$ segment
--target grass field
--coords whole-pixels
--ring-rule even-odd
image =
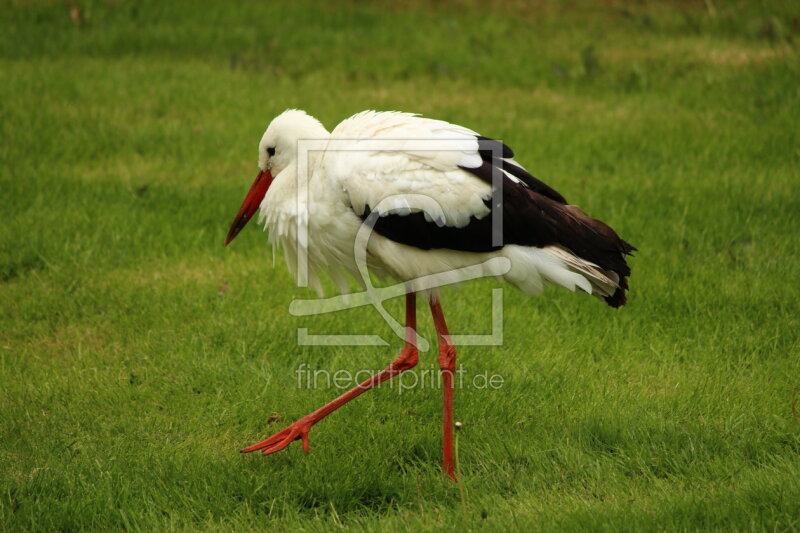
[[[626,2],[446,3],[433,10],[418,2],[364,6],[354,3],[107,2],[0,2],[0,302],[0,530],[326,530],[330,528],[384,530],[459,528],[478,530],[800,530],[800,416],[792,403],[800,382],[800,53],[800,8],[796,2]],[[310,318],[291,317],[287,305],[310,292],[295,288],[279,256],[274,269],[265,234],[249,226],[228,249],[221,242],[255,172],[257,142],[270,118],[287,107],[303,107],[330,127],[362,108],[401,109],[457,122],[509,143],[528,168],[637,246],[629,305],[615,312],[594,299],[554,288],[535,300],[505,288],[503,346],[462,348],[458,359],[469,376],[498,373],[505,381],[499,390],[465,387],[456,391],[461,487],[440,475],[440,392],[427,388],[374,390],[314,427],[309,456],[296,444],[269,458],[237,452],[339,394],[335,387],[298,387],[297,366],[329,371],[383,368],[399,347],[297,346],[297,327],[316,333],[392,333],[375,312],[364,308]],[[453,333],[484,333],[491,281],[482,281],[445,293],[444,304]],[[420,369],[436,369],[435,354],[422,354]],[[429,315],[420,305],[423,336],[432,333]],[[400,318],[402,301],[390,308]]]

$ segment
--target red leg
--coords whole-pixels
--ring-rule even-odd
[[[416,293],[408,293],[406,297],[406,339],[405,344],[397,359],[386,368],[324,406],[300,419],[283,430],[263,441],[243,449],[241,453],[247,453],[258,450],[262,450],[262,454],[266,455],[279,451],[287,446],[294,440],[302,439],[303,449],[308,452],[308,434],[311,427],[335,410],[356,397],[404,371],[414,367],[418,361],[418,350],[416,344]]]
[[[443,396],[443,472],[452,479],[456,481],[453,459],[453,423],[452,416],[454,380],[456,353],[449,334],[440,303],[437,298],[433,297],[430,303],[431,311],[436,329],[439,349],[438,358],[442,380]]]

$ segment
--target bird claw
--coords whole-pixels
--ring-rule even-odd
[[[285,448],[292,442],[299,439],[302,439],[303,450],[307,453],[309,450],[309,444],[308,435],[312,424],[302,418],[281,431],[260,442],[240,450],[241,453],[249,453],[254,451],[261,450],[262,455],[268,455],[279,451]]]

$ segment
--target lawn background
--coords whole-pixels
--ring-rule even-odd
[[[423,3],[109,1],[0,2],[0,302],[0,529],[73,530],[434,529],[449,527],[495,530],[797,530],[800,524],[800,419],[791,404],[800,383],[799,311],[800,249],[800,5],[796,2],[446,2],[432,9]],[[289,316],[288,304],[310,293],[297,288],[256,227],[248,228],[226,249],[223,237],[256,170],[256,145],[270,118],[288,107],[302,107],[329,126],[364,108],[406,110],[456,122],[511,144],[519,161],[586,211],[606,221],[637,247],[629,306],[616,311],[582,295],[554,289],[533,300],[506,288],[503,346],[462,348],[458,359],[469,375],[502,374],[501,390],[456,390],[462,492],[440,476],[440,392],[383,388],[365,395],[314,427],[307,457],[298,444],[269,458],[236,452],[339,394],[334,388],[298,388],[295,370],[303,362],[320,371],[382,369],[401,344],[395,338],[391,347],[298,347],[295,331],[392,334],[374,311],[364,308],[306,319]],[[446,292],[444,304],[453,333],[487,333],[489,281]],[[420,305],[421,334],[431,335],[430,317]],[[435,369],[435,356],[427,352],[419,368]],[[389,307],[400,318],[402,302]]]

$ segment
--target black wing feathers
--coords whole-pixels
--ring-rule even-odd
[[[406,215],[396,215],[390,214],[377,217],[375,221],[374,231],[394,241],[425,250],[436,249],[450,249],[471,252],[485,252],[499,249],[503,246],[492,246],[492,234],[491,215],[487,216],[480,220],[473,217],[467,226],[459,228],[442,225],[427,221],[423,213],[416,212]],[[372,210],[367,205],[361,219],[366,220]]]
[[[615,272],[619,277],[619,289],[612,295],[605,298],[606,302],[614,308],[625,304],[625,291],[628,287],[627,279],[631,271],[624,257],[636,249],[618,236],[615,231],[602,221],[590,217],[575,206],[561,204],[547,197],[542,196],[533,191],[526,191],[517,184],[511,182],[511,186],[520,189],[511,194],[504,190],[503,220],[504,226],[503,238],[507,244],[520,244],[541,247],[551,245],[560,245],[579,257],[595,264],[604,270]],[[529,199],[523,201],[525,191]]]
[[[514,157],[514,153],[510,147],[499,141],[483,136],[477,136],[479,147],[478,151],[483,160],[490,160],[498,155],[498,151],[503,159],[509,159]]]
[[[605,300],[611,307],[619,307],[626,302],[627,278],[631,271],[624,258],[636,249],[621,238],[606,224],[585,214],[576,206],[568,205],[562,195],[518,166],[492,156],[493,152],[501,151],[503,158],[514,157],[511,149],[498,141],[478,136],[483,165],[474,168],[460,167],[492,185],[494,169],[501,168],[523,182],[517,183],[502,173],[502,211],[503,243],[539,247],[557,245],[567,249],[575,255],[619,276],[619,289]],[[492,213],[481,219],[473,217],[465,227],[456,228],[427,221],[423,213],[418,212],[405,215],[390,214],[376,217],[374,230],[385,237],[400,243],[426,250],[443,248],[471,252],[489,252],[503,247],[492,245]],[[362,218],[366,220],[372,210],[367,206]],[[491,198],[484,202],[491,209]]]
[[[536,178],[522,168],[507,161],[499,160],[490,161],[484,160],[481,166],[472,168],[468,167],[460,167],[461,169],[471,173],[491,185],[493,182],[493,174],[498,168],[503,170],[516,177],[521,181],[530,189],[561,204],[566,204],[567,202],[563,196],[551,187]]]
[[[505,159],[513,159],[514,153],[510,148],[499,141],[478,135],[479,153],[483,161],[482,165],[476,169],[461,167],[463,169],[471,172],[485,181],[491,184],[493,168],[500,168],[517,178],[533,190],[558,202],[566,204],[566,199],[559,193],[532,175],[523,168]],[[502,155],[498,159],[498,154]]]

